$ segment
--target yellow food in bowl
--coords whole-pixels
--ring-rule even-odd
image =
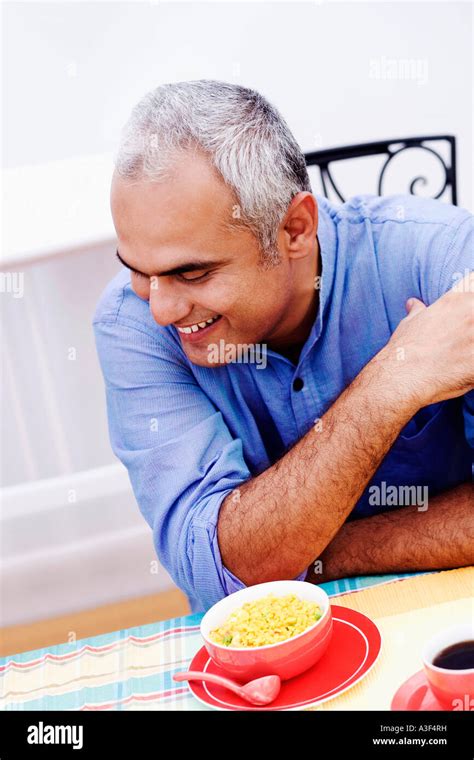
[[[318,604],[300,599],[294,594],[278,597],[273,594],[267,596],[254,601],[245,603],[239,608],[233,611],[223,624],[210,632],[209,637],[212,642],[220,645],[236,647],[255,647],[278,643],[303,632],[321,618],[322,612]]]

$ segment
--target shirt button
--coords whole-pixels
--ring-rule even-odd
[[[304,382],[302,378],[298,377],[293,381],[293,390],[296,391],[301,391],[304,386]]]

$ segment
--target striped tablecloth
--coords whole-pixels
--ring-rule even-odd
[[[203,710],[208,709],[195,700],[185,684],[173,682],[172,677],[175,672],[187,669],[193,657],[202,645],[199,629],[202,614],[197,614],[117,631],[68,643],[0,658],[0,710]],[[398,575],[384,575],[345,579],[321,584],[330,597],[339,597],[337,602],[358,608],[357,597],[363,598],[366,589],[400,580],[400,589],[411,586],[407,580],[434,573],[411,573]],[[331,709],[332,702],[325,704],[325,709]],[[345,709],[359,709],[350,706]]]

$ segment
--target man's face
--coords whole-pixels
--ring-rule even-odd
[[[190,361],[201,366],[216,366],[215,359],[208,361],[209,347],[223,340],[226,345],[259,344],[282,340],[292,328],[294,320],[290,309],[294,295],[294,263],[284,244],[279,265],[262,269],[260,251],[255,237],[249,230],[231,227],[232,215],[236,213],[235,197],[203,155],[183,153],[174,168],[172,179],[157,183],[146,180],[130,180],[114,175],[111,192],[111,208],[118,239],[118,253],[128,266],[147,275],[143,276],[131,271],[131,285],[138,297],[149,300],[151,313],[158,324],[163,326],[172,325],[177,329],[184,350]],[[196,326],[214,318],[218,318],[203,329],[196,330]],[[192,266],[197,268],[166,274],[170,270]],[[178,331],[186,327],[193,327],[191,332]]]

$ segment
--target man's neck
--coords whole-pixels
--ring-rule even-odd
[[[319,288],[316,287],[316,277],[321,274],[322,263],[319,242],[316,237],[315,246],[315,252],[309,277],[311,288],[306,290],[308,303],[303,313],[303,317],[295,328],[284,340],[270,343],[268,347],[278,353],[286,357],[293,363],[297,365],[303,347],[310,333],[318,312],[319,304]]]

